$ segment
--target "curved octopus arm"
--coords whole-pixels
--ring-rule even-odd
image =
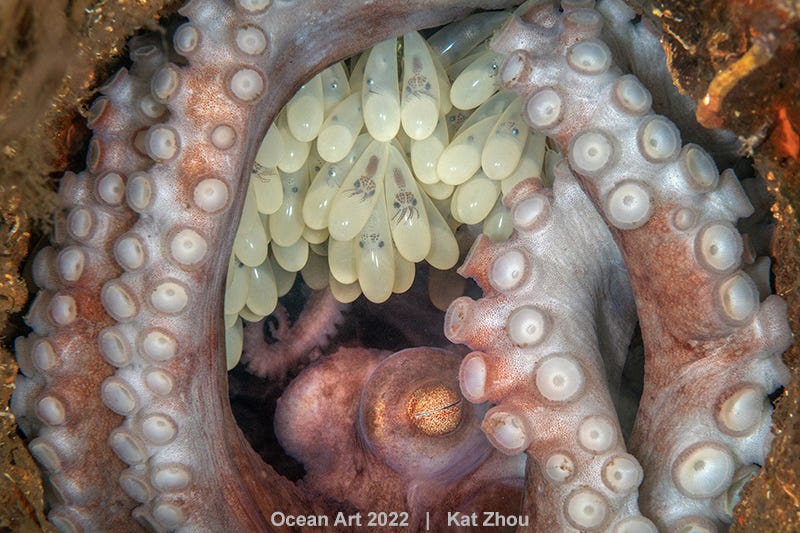
[[[244,330],[244,344],[242,357],[250,373],[260,378],[282,379],[287,371],[319,356],[319,350],[324,349],[344,319],[344,313],[349,306],[336,300],[328,287],[314,292],[305,304],[303,310],[294,324],[289,325],[289,317],[282,307],[277,308],[274,314],[279,323],[275,332],[276,342],[270,344],[265,342],[263,329],[266,318],[256,323],[246,326]]]
[[[99,180],[85,172],[80,174],[66,173],[61,183],[52,245],[38,252],[33,265],[34,281],[41,289],[25,318],[35,333],[16,340],[16,353],[23,375],[18,376],[11,406],[26,434],[34,437],[27,446],[49,477],[49,484],[64,504],[54,506],[48,517],[57,527],[66,528],[73,522],[74,508],[92,508],[100,501],[113,512],[105,522],[109,528],[124,528],[133,506],[129,497],[119,490],[117,478],[125,466],[108,445],[108,435],[123,422],[123,416],[110,411],[101,400],[101,389],[116,369],[103,358],[96,339],[115,323],[99,304],[99,293],[106,280],[119,276],[123,270],[111,257],[114,243],[135,220],[135,214],[122,203],[125,184],[122,174],[109,172]],[[147,169],[150,164],[146,157],[129,150],[130,132],[148,127],[153,121],[137,110],[137,103],[149,94],[149,80],[164,58],[157,49],[131,51],[133,63],[130,71],[122,69],[100,91],[102,95],[91,108],[88,125],[96,130],[96,144],[107,147],[104,154],[110,166],[123,167],[132,174]],[[116,472],[117,476],[107,476],[109,470]],[[98,440],[86,435],[103,435]],[[88,187],[89,183],[96,187],[96,193]]]
[[[180,10],[190,21],[176,33],[175,50],[189,61],[185,67],[166,62],[153,46],[145,45],[133,52],[140,74],[121,72],[101,90],[104,95],[93,106],[89,126],[94,130],[84,174],[66,176],[59,193],[63,212],[57,217],[54,246],[39,254],[37,269],[42,289],[27,319],[35,332],[18,346],[23,373],[13,400],[15,412],[31,438],[31,449],[43,466],[58,497],[49,518],[62,530],[127,530],[130,516],[151,529],[266,530],[271,509],[300,513],[318,512],[321,504],[308,501],[298,489],[261,462],[236,427],[228,405],[221,313],[226,267],[254,156],[269,123],[300,83],[330,63],[361,50],[391,34],[443,23],[488,2],[465,1],[311,1],[302,4],[264,0],[208,1],[192,0]],[[351,32],[352,20],[359,20],[363,31]],[[502,8],[511,2],[491,1],[489,5]]]
[[[644,468],[645,479],[641,491],[641,510],[662,529],[693,527],[710,531],[730,521],[733,504],[744,481],[764,462],[771,440],[768,394],[788,381],[789,375],[779,356],[791,343],[785,302],[773,294],[761,302],[755,283],[742,269],[743,240],[733,223],[752,213],[752,207],[732,171],[719,172],[712,158],[696,144],[681,145],[680,133],[671,121],[652,112],[650,94],[635,77],[623,74],[614,64],[609,48],[598,38],[604,21],[589,2],[563,2],[564,12],[559,14],[551,6],[523,7],[495,39],[492,47],[509,55],[501,68],[502,83],[524,97],[527,121],[556,141],[566,152],[569,164],[608,225],[620,249],[632,281],[646,352],[644,391],[630,446]]]
[[[464,297],[452,303],[445,318],[445,332],[452,341],[464,343],[476,350],[464,358],[460,372],[462,391],[468,400],[496,404],[484,417],[483,428],[493,445],[507,454],[525,453],[529,459],[525,512],[532,515],[531,531],[603,530],[618,527],[652,527],[652,523],[638,514],[637,489],[643,478],[638,461],[627,453],[608,385],[607,373],[619,374],[636,321],[633,298],[622,259],[605,225],[563,161],[556,169],[552,192],[543,189],[537,179],[520,183],[506,198],[515,230],[506,243],[492,243],[485,237],[478,238],[460,272],[475,278],[485,294],[479,301]]]

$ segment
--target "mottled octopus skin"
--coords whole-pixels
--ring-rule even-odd
[[[447,512],[483,515],[483,511],[499,511],[506,515],[518,515],[525,472],[525,458],[506,456],[493,449],[479,427],[487,406],[467,403],[458,391],[458,369],[461,359],[457,354],[438,348],[420,347],[406,349],[390,355],[360,348],[342,348],[303,371],[290,385],[279,400],[275,416],[275,431],[281,445],[307,467],[302,486],[316,493],[347,502],[359,509],[403,510],[408,513],[404,527],[388,528],[399,531],[424,529],[426,517],[433,530],[447,530]],[[445,398],[436,398],[437,391],[446,391]],[[429,423],[422,430],[416,420]],[[317,431],[318,427],[329,427],[325,433]]]
[[[169,64],[148,44],[132,52],[135,67],[121,71],[100,91],[103,96],[93,104],[89,125],[94,131],[84,173],[64,177],[52,246],[38,255],[35,268],[41,288],[27,319],[35,333],[18,343],[18,357],[24,375],[18,381],[12,407],[31,440],[31,447],[56,494],[49,517],[61,531],[127,531],[143,525],[156,530],[267,531],[272,509],[297,514],[318,512],[323,509],[260,460],[237,429],[228,405],[223,334],[220,325],[227,263],[256,149],[273,117],[303,80],[331,63],[366,48],[388,35],[441,24],[479,7],[502,8],[511,2],[456,1],[298,2],[241,1],[191,1],[180,10],[189,20],[175,47],[190,63],[188,67]],[[237,30],[265,38],[236,43]],[[115,334],[102,344],[97,341],[101,332]],[[360,31],[352,31],[353,20],[360,21]],[[115,253],[115,242],[129,243]]]
[[[394,34],[446,22],[476,7],[493,9],[513,3],[502,1],[323,1],[193,0],[180,11],[189,19],[175,45],[189,65],[169,65],[157,49],[142,43],[132,51],[133,68],[119,72],[102,90],[89,119],[94,133],[85,172],[64,176],[52,245],[37,256],[34,271],[40,291],[27,317],[34,333],[16,344],[21,371],[12,405],[54,492],[49,518],[63,531],[120,531],[139,530],[268,531],[271,511],[295,514],[332,513],[333,508],[279,476],[256,456],[236,427],[228,405],[221,323],[225,271],[255,151],[271,120],[300,83],[325,66]],[[552,11],[535,22],[514,18],[494,46],[512,55],[504,70],[504,80],[528,98],[544,83],[563,91],[559,125],[543,129],[567,152],[573,170],[604,217],[607,193],[618,181],[620,168],[638,169],[654,200],[648,221],[635,229],[610,228],[628,268],[648,355],[645,391],[631,446],[645,472],[640,508],[661,528],[674,528],[693,515],[712,528],[728,517],[718,497],[690,498],[675,487],[673,465],[689,445],[714,440],[716,449],[728,448],[736,466],[762,462],[770,441],[768,408],[749,435],[723,433],[717,411],[741,385],[766,393],[788,379],[778,357],[790,340],[782,301],[771,295],[743,320],[731,321],[721,314],[715,292],[725,274],[709,272],[695,259],[695,234],[711,220],[733,221],[750,210],[734,178],[725,173],[716,187],[678,188],[682,174],[675,157],[660,165],[643,161],[634,150],[640,118],[619,112],[610,98],[611,84],[620,76],[614,65],[595,75],[572,72],[565,64],[564,53],[575,41],[595,38],[599,32],[588,3],[572,1],[563,6],[589,18],[562,25],[562,15]],[[592,176],[576,168],[570,142],[584,130],[597,127],[613,133],[620,158]],[[560,488],[547,486],[531,460],[525,492],[565,497]],[[558,523],[564,500],[536,503]],[[545,77],[512,76],[516,59],[526,70],[544,69]],[[592,382],[601,409],[610,409],[609,396]],[[622,497],[625,514],[636,515],[634,495]],[[264,49],[258,39],[236,42],[237,29],[245,36],[264,34]],[[682,213],[678,231],[673,216],[677,205],[694,210]],[[596,357],[587,369],[594,375],[602,372]],[[599,527],[616,524],[623,516],[613,515]],[[686,415],[676,421],[671,407]],[[608,373],[620,362],[606,361]],[[592,463],[595,482],[601,470]]]
[[[754,282],[742,269],[743,241],[732,223],[752,213],[752,206],[731,170],[718,174],[712,160],[703,158],[697,146],[681,146],[680,133],[670,121],[653,113],[646,89],[615,67],[610,51],[599,39],[603,20],[588,1],[563,2],[563,14],[548,5],[520,10],[494,39],[493,49],[509,54],[501,68],[502,83],[524,97],[527,121],[554,140],[565,151],[571,168],[608,225],[621,252],[631,280],[646,353],[644,390],[629,448],[642,464],[645,479],[640,492],[642,513],[652,519],[661,530],[671,531],[690,526],[712,531],[730,522],[734,495],[756,466],[763,464],[771,442],[769,405],[765,395],[788,382],[789,375],[779,356],[792,343],[785,303],[774,294],[761,298]]]

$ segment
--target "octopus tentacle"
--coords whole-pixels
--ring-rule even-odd
[[[525,98],[526,119],[565,148],[570,166],[608,224],[627,265],[636,300],[646,353],[645,388],[630,447],[642,463],[646,480],[642,487],[642,510],[664,529],[693,526],[707,531],[731,520],[732,504],[752,464],[763,464],[771,438],[766,394],[787,383],[789,375],[779,356],[791,343],[784,302],[773,294],[760,303],[755,283],[741,270],[743,243],[733,223],[752,213],[752,207],[731,170],[719,174],[712,158],[696,144],[681,145],[680,132],[669,119],[652,113],[650,95],[636,78],[623,75],[613,63],[609,48],[597,38],[603,21],[590,2],[565,2],[563,15],[543,26],[536,8],[517,14],[494,42],[495,49],[509,54],[501,70],[502,81]],[[658,429],[661,436],[654,445],[648,438]],[[552,27],[563,27],[564,31],[553,36]]]
[[[28,445],[32,453],[49,474],[49,482],[61,503],[53,507],[48,517],[58,527],[67,531],[86,521],[101,506],[110,511],[104,523],[110,528],[123,528],[134,502],[116,488],[118,478],[125,465],[112,451],[105,439],[86,440],[85,435],[107,435],[122,421],[122,416],[108,410],[107,403],[115,382],[111,381],[115,366],[125,364],[120,358],[109,357],[102,344],[86,343],[86,339],[97,339],[114,324],[96,300],[105,280],[121,275],[122,269],[113,258],[114,244],[134,219],[134,214],[124,202],[125,178],[147,169],[147,157],[130,150],[131,133],[149,127],[165,109],[149,97],[149,80],[163,59],[162,52],[146,42],[140,47],[132,46],[130,71],[123,69],[99,90],[101,95],[91,107],[88,124],[94,135],[88,158],[89,170],[80,174],[66,173],[61,183],[52,247],[43,248],[34,261],[34,280],[43,289],[37,296],[26,319],[35,333],[17,340],[17,353],[24,376],[18,378],[12,406],[26,432],[38,436]],[[101,398],[101,388],[108,392]]]
[[[537,508],[532,531],[606,530],[623,523],[653,527],[648,520],[640,516],[635,502],[643,471],[635,458],[627,454],[605,373],[619,377],[636,320],[633,297],[621,258],[611,236],[564,162],[556,167],[552,193],[535,181],[522,182],[506,197],[516,232],[505,243],[491,243],[483,236],[477,240],[459,273],[475,278],[485,294],[478,302],[464,296],[452,303],[445,318],[445,331],[452,342],[466,343],[475,350],[464,359],[460,372],[462,393],[470,400],[497,404],[484,417],[483,428],[494,445],[509,455],[525,451],[530,462],[526,508]]]
[[[298,367],[302,363],[315,359],[319,354],[319,350],[324,349],[344,318],[344,313],[348,306],[336,300],[329,288],[313,292],[296,322],[290,326],[285,322],[289,319],[283,311],[278,319],[283,322],[279,325],[277,342],[270,344],[265,343],[263,336],[263,320],[244,328],[244,347],[242,356],[249,372],[259,377],[282,378],[289,369]]]

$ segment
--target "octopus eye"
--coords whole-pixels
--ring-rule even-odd
[[[383,246],[384,248],[384,242],[382,239],[380,242],[379,240],[378,246],[382,248]]]
[[[397,472],[432,479],[445,480],[486,452],[487,442],[480,428],[480,422],[485,412],[483,408],[466,402],[460,392],[457,376],[460,357],[439,348],[412,348],[395,353],[381,362],[372,373],[364,387],[359,410],[359,430],[368,450]]]
[[[396,202],[398,201],[394,202],[393,206],[395,207],[393,208],[399,209],[401,205],[400,202]]]
[[[411,204],[412,206],[416,206],[417,205],[417,201],[416,199],[412,199]]]

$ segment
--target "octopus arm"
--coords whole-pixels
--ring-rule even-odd
[[[545,6],[523,7],[495,40],[494,47],[509,54],[500,72],[504,83],[525,98],[528,122],[556,140],[566,153],[569,165],[608,225],[625,261],[635,296],[646,354],[644,393],[629,447],[644,467],[645,481],[641,488],[641,510],[661,528],[696,527],[710,529],[729,522],[739,489],[765,459],[771,439],[768,394],[788,381],[789,375],[779,356],[791,343],[785,303],[774,294],[761,301],[756,285],[743,268],[743,239],[735,225],[738,218],[749,216],[754,210],[732,170],[720,173],[709,153],[693,143],[682,144],[681,133],[672,121],[652,111],[650,93],[635,76],[624,75],[614,63],[610,48],[599,38],[604,21],[589,1],[566,4],[562,15]],[[528,47],[525,43],[549,41],[549,46]]]
[[[32,440],[30,444],[58,497],[49,517],[62,530],[125,530],[134,527],[130,517],[149,529],[266,531],[271,510],[316,512],[321,504],[309,502],[299,490],[261,462],[235,426],[226,395],[224,341],[220,328],[227,261],[256,151],[267,127],[294,90],[313,73],[392,34],[444,23],[486,2],[460,1],[305,2],[300,10],[294,3],[244,0],[232,2],[191,0],[180,11],[190,20],[175,33],[175,50],[188,60],[185,66],[168,63],[159,48],[148,42],[132,43],[132,71],[120,71],[100,92],[104,95],[93,104],[89,125],[94,131],[87,158],[87,171],[63,179],[53,247],[37,255],[37,284],[44,288],[35,301],[27,320],[35,333],[19,343],[20,361],[25,373],[14,396],[14,410]],[[365,31],[349,31],[355,18]],[[504,7],[510,2],[496,1],[491,6]]]

